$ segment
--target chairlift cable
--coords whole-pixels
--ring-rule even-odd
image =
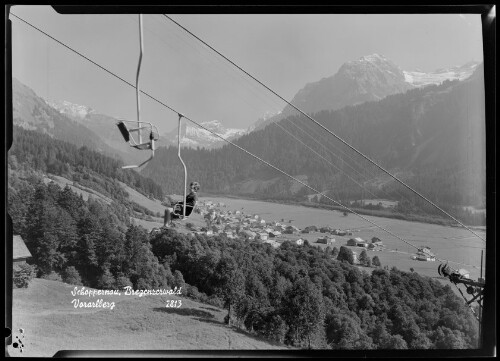
[[[238,78],[246,88],[256,96],[272,107],[276,107],[277,102],[262,96],[262,93],[257,91],[253,85],[254,83],[250,83],[247,78],[242,76],[236,77],[233,72],[228,72],[222,64],[227,64],[215,61],[212,57],[205,57],[203,53],[199,49],[194,47],[189,42],[174,34],[177,38],[200,55],[204,57],[217,67],[219,68],[229,76],[235,79]],[[304,129],[291,120],[285,118],[286,121],[292,123],[292,125],[308,136],[322,147],[329,153],[335,157],[339,158],[338,154],[335,153],[325,145],[318,141],[315,136],[311,135]],[[351,156],[341,149],[333,145],[333,147],[350,159],[359,167],[362,168]],[[371,179],[362,174],[347,162],[346,165],[362,178]],[[170,47],[170,45],[161,38],[155,33],[153,33],[160,41]],[[244,101],[251,107],[255,108],[256,107],[251,105],[243,98]],[[383,189],[380,190],[388,196],[388,192]],[[405,197],[396,189],[396,192],[403,198]],[[376,174],[369,172],[375,179]],[[273,121],[271,123],[277,123],[280,121]],[[352,178],[347,175],[351,180]],[[342,169],[341,171],[345,173]],[[363,185],[362,187],[366,189]],[[373,195],[370,191],[369,193]]]
[[[276,107],[277,102],[266,97],[263,97],[261,92],[257,91],[254,85],[254,82],[250,83],[247,78],[241,76],[237,77],[233,72],[228,72],[224,66],[225,62],[216,61],[210,56],[207,57],[199,48],[195,47],[189,42],[174,33],[172,34],[181,42],[191,49],[199,54],[199,56],[208,59],[213,64],[227,75],[235,79],[242,80],[242,84],[251,92],[266,103],[274,107]],[[325,149],[328,153],[337,158],[340,159],[339,155],[334,153],[331,149],[317,140],[315,136],[312,135],[291,120],[286,118],[285,120],[290,123],[311,138],[315,142]],[[373,178],[376,178],[376,174],[370,171],[369,174],[372,178],[362,174],[357,170],[347,161],[342,158],[341,161],[363,179],[364,177],[368,181]],[[334,148],[351,160],[360,168],[362,168],[357,161],[354,160],[349,154],[338,147],[332,144]],[[162,39],[156,32],[149,31],[154,35],[165,45],[171,47],[171,45]],[[353,181],[375,197],[377,197],[365,187],[358,182]],[[390,197],[386,190],[382,188],[381,190],[390,200]],[[395,189],[396,193],[400,195],[401,198],[405,198],[398,189]],[[343,173],[346,174],[348,178],[352,179],[345,170],[339,170]],[[251,107],[256,108],[252,105],[243,98],[243,101]],[[270,122],[273,123],[278,123],[278,120]],[[330,165],[332,163],[327,161]],[[203,50],[207,50],[204,47]]]
[[[221,136],[186,116],[184,114],[183,117],[199,127],[207,131],[231,145],[237,148],[251,156],[288,177],[315,192],[319,194],[319,191],[310,186],[275,166],[229,140],[226,139]],[[32,24],[12,13],[10,14],[31,27],[55,41],[66,48],[90,62],[131,87],[135,88],[135,86],[131,83],[99,64],[69,46],[58,40]],[[325,195],[324,197],[337,204],[345,209],[392,236],[409,245],[418,250],[419,248],[390,231],[361,215],[331,198]],[[144,91],[140,89],[140,92],[152,100],[179,115],[182,114],[172,107]]]
[[[376,197],[372,192],[367,189],[361,184],[351,177],[330,161],[317,152],[298,138],[277,122],[273,122],[272,124],[276,125],[292,137],[314,153],[322,159],[333,167],[340,171],[342,173],[343,173],[359,186],[364,189],[373,196]]]
[[[303,115],[323,129],[361,156],[398,182],[429,203],[452,219],[463,227],[468,230],[481,240],[486,241],[485,239],[480,236],[475,232],[457,219],[420,193],[405,183],[357,149],[348,143],[336,134],[321,124],[309,115],[296,106],[258,79],[252,75],[214,48],[189,30],[167,15],[163,14],[164,17],[171,21],[215,52],[261,85],[269,91],[288,104]]]

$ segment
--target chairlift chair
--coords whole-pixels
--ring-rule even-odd
[[[125,141],[129,143],[130,146],[135,148],[139,150],[151,150],[151,156],[145,161],[138,165],[128,165],[121,167],[124,169],[141,167],[148,162],[154,157],[155,145],[155,141],[158,141],[159,137],[159,133],[157,128],[152,123],[146,122],[139,122],[133,121],[121,120],[116,124],[122,135]],[[147,141],[143,142],[140,136],[141,130],[146,130],[149,134]],[[139,137],[137,141],[134,137],[132,133],[138,133]],[[127,126],[127,122],[132,127],[130,128]],[[136,128],[132,128],[134,125],[138,125]]]
[[[188,219],[192,212],[195,207],[190,205],[186,205],[187,189],[187,168],[181,156],[181,147],[180,143],[181,135],[181,124],[183,115],[178,112],[178,157],[183,166],[184,170],[184,194],[183,201],[178,202],[174,205],[173,209],[173,213],[178,219],[183,220]]]
[[[158,141],[159,137],[159,133],[156,126],[148,122],[144,122],[140,120],[140,96],[139,82],[141,63],[142,61],[143,49],[142,14],[139,14],[139,31],[140,49],[138,65],[136,75],[136,88],[137,116],[137,121],[121,120],[116,124],[125,140],[133,147],[139,150],[151,150],[151,156],[145,161],[137,165],[127,165],[122,167],[122,169],[137,168],[142,166],[148,162],[154,157],[155,145],[155,141]],[[147,141],[143,142],[141,134],[141,130],[145,130],[149,131],[149,138]],[[133,135],[136,131],[137,135],[137,141]]]

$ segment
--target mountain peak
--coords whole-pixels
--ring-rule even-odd
[[[373,54],[364,56],[359,59],[360,61],[375,62],[382,61],[386,61],[389,60],[382,55],[375,53]]]
[[[212,132],[223,138],[233,140],[249,131],[246,129],[241,129],[227,128],[218,120],[214,120],[210,121],[206,121],[199,124],[204,127],[192,126],[186,123],[184,123],[181,129],[181,145],[189,147],[216,148],[222,146],[225,142],[218,137],[210,132]],[[162,136],[162,138],[166,139],[167,143],[177,143],[177,129],[175,129],[170,132]]]
[[[61,101],[53,101],[44,99],[47,104],[58,111],[59,113],[82,119],[86,118],[88,114],[95,113],[93,109],[87,106],[76,104],[70,102],[65,100]]]

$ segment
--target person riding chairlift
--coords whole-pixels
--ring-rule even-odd
[[[195,206],[198,199],[197,193],[200,188],[199,182],[192,182],[190,185],[190,193],[186,197],[186,217],[193,211]],[[176,203],[180,205],[180,210],[178,213],[174,213],[174,209],[171,207],[166,208],[164,218],[164,227],[166,228],[170,227],[172,219],[178,219],[182,216],[184,203],[180,201]]]

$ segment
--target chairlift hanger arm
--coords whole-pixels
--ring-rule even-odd
[[[186,211],[187,185],[187,168],[181,156],[181,124],[183,115],[180,113],[178,113],[178,157],[182,164],[184,169],[184,185],[183,212],[182,217],[186,219]]]

